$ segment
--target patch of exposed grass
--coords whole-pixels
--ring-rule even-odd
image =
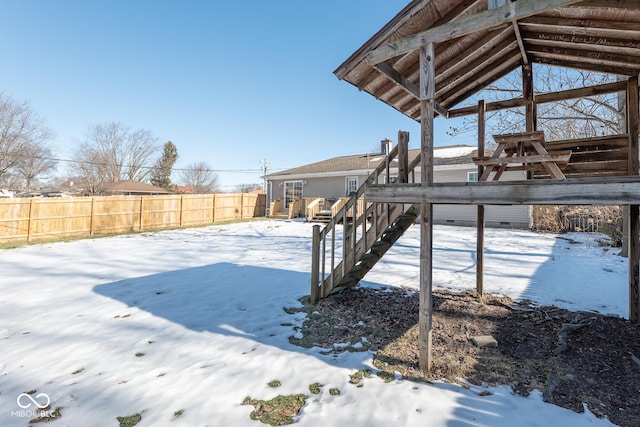
[[[337,388],[331,388],[329,391],[330,395],[335,396],[337,396],[341,394],[341,391]]]
[[[308,396],[302,394],[290,395],[286,396],[280,395],[268,401],[252,399],[248,395],[241,404],[254,406],[254,410],[250,413],[250,419],[274,426],[280,426],[294,423],[294,417],[297,416],[300,410],[305,404]]]
[[[365,370],[359,370],[355,373],[351,375],[350,376],[350,381],[348,381],[352,384],[360,384],[362,380],[362,379],[371,377],[371,370],[367,369],[363,369]]]
[[[313,394],[319,394],[323,385],[324,384],[319,383],[315,382],[317,383],[310,384],[309,387],[309,391]]]
[[[61,411],[62,407],[58,407],[54,410],[50,412],[50,405],[42,409],[43,412],[36,411],[35,414],[43,414],[42,416],[29,420],[29,424],[33,424],[37,423],[53,421],[61,417],[62,416]]]
[[[35,389],[31,389],[33,390],[30,390],[24,393],[27,394],[31,395],[36,393],[38,391]]]
[[[135,353],[136,358],[137,357],[141,357],[145,355],[146,354],[142,352],[139,352]]]
[[[174,412],[174,417],[176,417],[176,418],[181,416],[182,414],[183,416],[184,410],[182,409]]]
[[[395,377],[393,373],[388,372],[384,371],[378,371],[377,374],[377,376],[385,382],[388,383],[394,381]]]
[[[267,384],[267,385],[272,388],[276,388],[281,386],[281,381],[276,379],[271,381]]]
[[[139,423],[140,422],[142,418],[140,414],[133,414],[135,415],[120,417],[116,417],[116,418],[119,423],[119,427],[132,427]]]
[[[84,368],[80,368],[78,369],[73,372],[72,371],[72,375],[75,375],[80,373],[84,371]]]

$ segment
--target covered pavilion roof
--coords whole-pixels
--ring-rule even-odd
[[[442,115],[494,82],[522,65],[535,63],[554,65],[626,76],[637,76],[640,70],[640,0],[413,0],[334,71],[337,77],[348,82],[415,120],[420,120],[419,67],[419,47],[430,41],[435,42],[435,91],[436,111]]]

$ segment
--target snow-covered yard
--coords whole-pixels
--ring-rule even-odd
[[[52,409],[61,407],[61,418],[52,422],[53,426],[117,426],[116,417],[141,414],[140,426],[212,426],[261,425],[248,417],[252,407],[241,404],[244,398],[269,399],[278,395],[303,393],[310,396],[297,421],[300,425],[403,426],[562,426],[612,425],[588,412],[578,414],[543,402],[538,392],[525,399],[514,395],[508,387],[492,388],[492,395],[481,395],[483,387],[464,388],[451,383],[419,384],[401,379],[388,384],[372,376],[360,388],[349,383],[349,374],[371,366],[371,353],[344,353],[336,357],[320,355],[320,349],[305,349],[291,345],[287,338],[295,332],[289,324],[300,324],[304,317],[287,314],[282,307],[299,306],[298,298],[309,293],[311,224],[293,221],[261,221],[40,245],[0,251],[0,426],[27,426],[36,404],[19,395],[28,391],[39,405],[49,396]],[[627,316],[627,261],[598,246],[596,235],[576,234],[558,236],[489,228],[486,233],[485,290],[548,305]],[[475,288],[475,228],[435,227],[434,282],[437,287],[454,290]],[[414,226],[367,276],[364,285],[418,286],[419,229]],[[325,385],[317,396],[309,393],[309,385],[317,382]],[[283,385],[271,389],[266,383],[278,379]],[[341,395],[330,395],[329,388],[339,388]]]

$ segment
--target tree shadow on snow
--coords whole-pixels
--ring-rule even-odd
[[[297,299],[303,295],[309,281],[309,274],[300,272],[227,263],[220,263],[210,265],[177,270],[98,285],[94,289],[96,293],[120,301],[128,306],[136,307],[153,315],[195,331],[206,331],[226,335],[260,339],[268,336],[285,320],[291,320],[291,316],[284,312],[283,305],[299,305]]]

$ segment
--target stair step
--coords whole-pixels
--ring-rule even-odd
[[[376,252],[380,255],[384,254],[392,245],[392,243],[384,240],[377,240],[372,246],[371,250]]]
[[[380,258],[380,254],[373,252],[368,252],[362,257],[361,262],[361,263],[365,265],[369,268],[372,268],[377,262]]]
[[[360,265],[356,265],[358,266],[353,267],[350,271],[345,278],[347,277],[358,280],[358,281],[362,279],[370,269],[370,268]]]
[[[388,237],[395,240],[394,238],[399,234],[403,234],[405,230],[396,227],[390,226],[392,227],[387,227],[382,233],[382,238],[386,240],[390,240],[389,239],[385,239],[385,237]]]
[[[404,214],[399,215],[396,221],[398,222],[408,220],[416,221],[414,220],[418,217],[414,214],[406,213],[402,213]]]
[[[336,283],[332,292],[336,292],[356,286],[381,258],[416,220],[419,216],[419,210],[417,206],[413,205],[403,213],[401,209],[395,209],[392,214],[390,225],[380,232],[371,246],[367,248],[363,248],[366,252],[359,259],[355,259],[355,264],[350,270],[346,271],[344,277],[338,270],[334,271],[335,275]],[[335,223],[339,223],[339,218],[331,218]]]
[[[334,289],[334,291],[338,289],[339,288],[344,289],[356,286],[358,284],[359,280],[357,280],[348,276],[344,278],[343,278]]]

